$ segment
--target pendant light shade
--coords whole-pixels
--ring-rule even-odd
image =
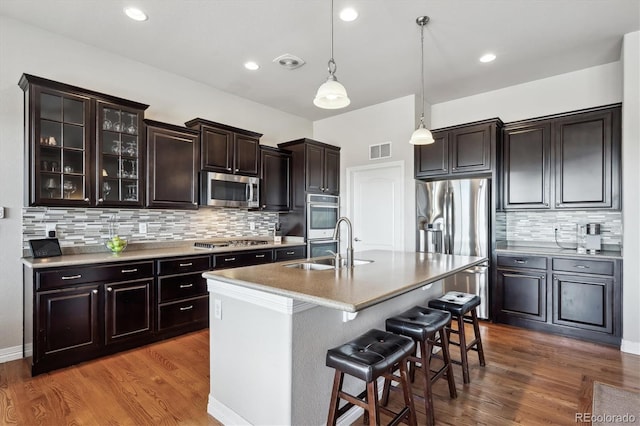
[[[421,32],[421,75],[422,97],[421,101],[422,103],[422,110],[420,124],[417,129],[413,133],[409,142],[414,145],[424,145],[434,143],[433,137],[431,133],[424,124],[425,97],[424,94],[424,27],[429,21],[429,16],[421,16],[416,19],[416,23],[420,26]]]
[[[319,88],[313,102],[317,107],[325,109],[337,109],[347,107],[350,103],[345,87],[340,83],[339,83],[335,75],[337,67],[333,58],[333,0],[331,0],[331,57],[328,63],[328,67],[329,75],[327,79]]]

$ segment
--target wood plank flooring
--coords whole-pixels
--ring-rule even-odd
[[[209,389],[209,332],[205,330],[31,378],[26,361],[21,360],[0,364],[0,424],[7,425],[221,425],[206,412]],[[481,329],[487,366],[479,367],[476,353],[471,353],[471,383],[463,386],[460,366],[454,366],[459,398],[450,400],[445,380],[434,385],[435,414],[438,425],[481,425],[544,424],[575,425],[576,413],[590,412],[592,385],[594,380],[640,391],[640,356],[623,353],[614,348],[497,324],[481,323]],[[425,424],[426,419],[423,406],[416,400],[419,424]],[[391,408],[401,402],[401,393],[391,393]],[[415,388],[419,386],[421,377],[416,376]]]

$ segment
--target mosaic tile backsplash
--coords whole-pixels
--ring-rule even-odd
[[[264,212],[256,212],[238,208],[203,208],[196,210],[104,209],[28,207],[22,210],[22,225],[23,249],[29,249],[28,240],[38,238],[44,238],[46,233],[46,224],[56,224],[57,236],[62,247],[102,245],[109,235],[111,222],[116,233],[132,242],[138,243],[204,239],[221,237],[264,236],[272,235],[274,225],[278,220],[278,213]],[[147,233],[143,234],[139,232],[139,223],[147,223]],[[252,221],[255,225],[255,230],[249,229]]]
[[[500,241],[519,242],[555,243],[554,226],[558,225],[558,243],[576,244],[576,224],[599,223],[601,227],[602,244],[620,248],[622,243],[622,214],[618,211],[598,210],[590,211],[553,211],[543,212],[537,211],[499,212],[496,216],[496,239]]]

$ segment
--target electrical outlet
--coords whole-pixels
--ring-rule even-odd
[[[147,223],[143,222],[140,222],[139,225],[139,233],[141,234],[145,234],[148,232],[148,228]]]
[[[554,223],[554,231],[556,232],[560,232],[560,224],[558,223]]]
[[[221,319],[222,314],[221,301],[220,299],[214,299],[214,318],[217,319]]]
[[[4,207],[0,207],[0,219],[4,218],[5,216],[5,209]]]
[[[53,223],[46,223],[45,226],[45,237],[50,238],[55,238],[56,236],[56,230],[57,224]]]
[[[249,227],[251,231],[254,231],[255,229],[255,222],[251,221],[250,223],[249,221]]]

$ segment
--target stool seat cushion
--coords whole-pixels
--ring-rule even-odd
[[[413,353],[415,343],[411,339],[376,329],[372,329],[362,335],[342,345],[328,350],[326,357],[326,365],[347,374],[369,382],[375,379],[388,370],[399,361]]]
[[[439,298],[428,301],[428,306],[432,308],[444,310],[449,312],[453,315],[457,315],[458,316],[463,315],[475,308],[481,303],[481,299],[479,296],[467,293],[452,291],[447,293]]]
[[[446,311],[419,306],[415,306],[409,310],[386,320],[386,330],[393,333],[410,337],[417,341],[424,341],[435,332],[448,324],[451,318],[451,314]]]

